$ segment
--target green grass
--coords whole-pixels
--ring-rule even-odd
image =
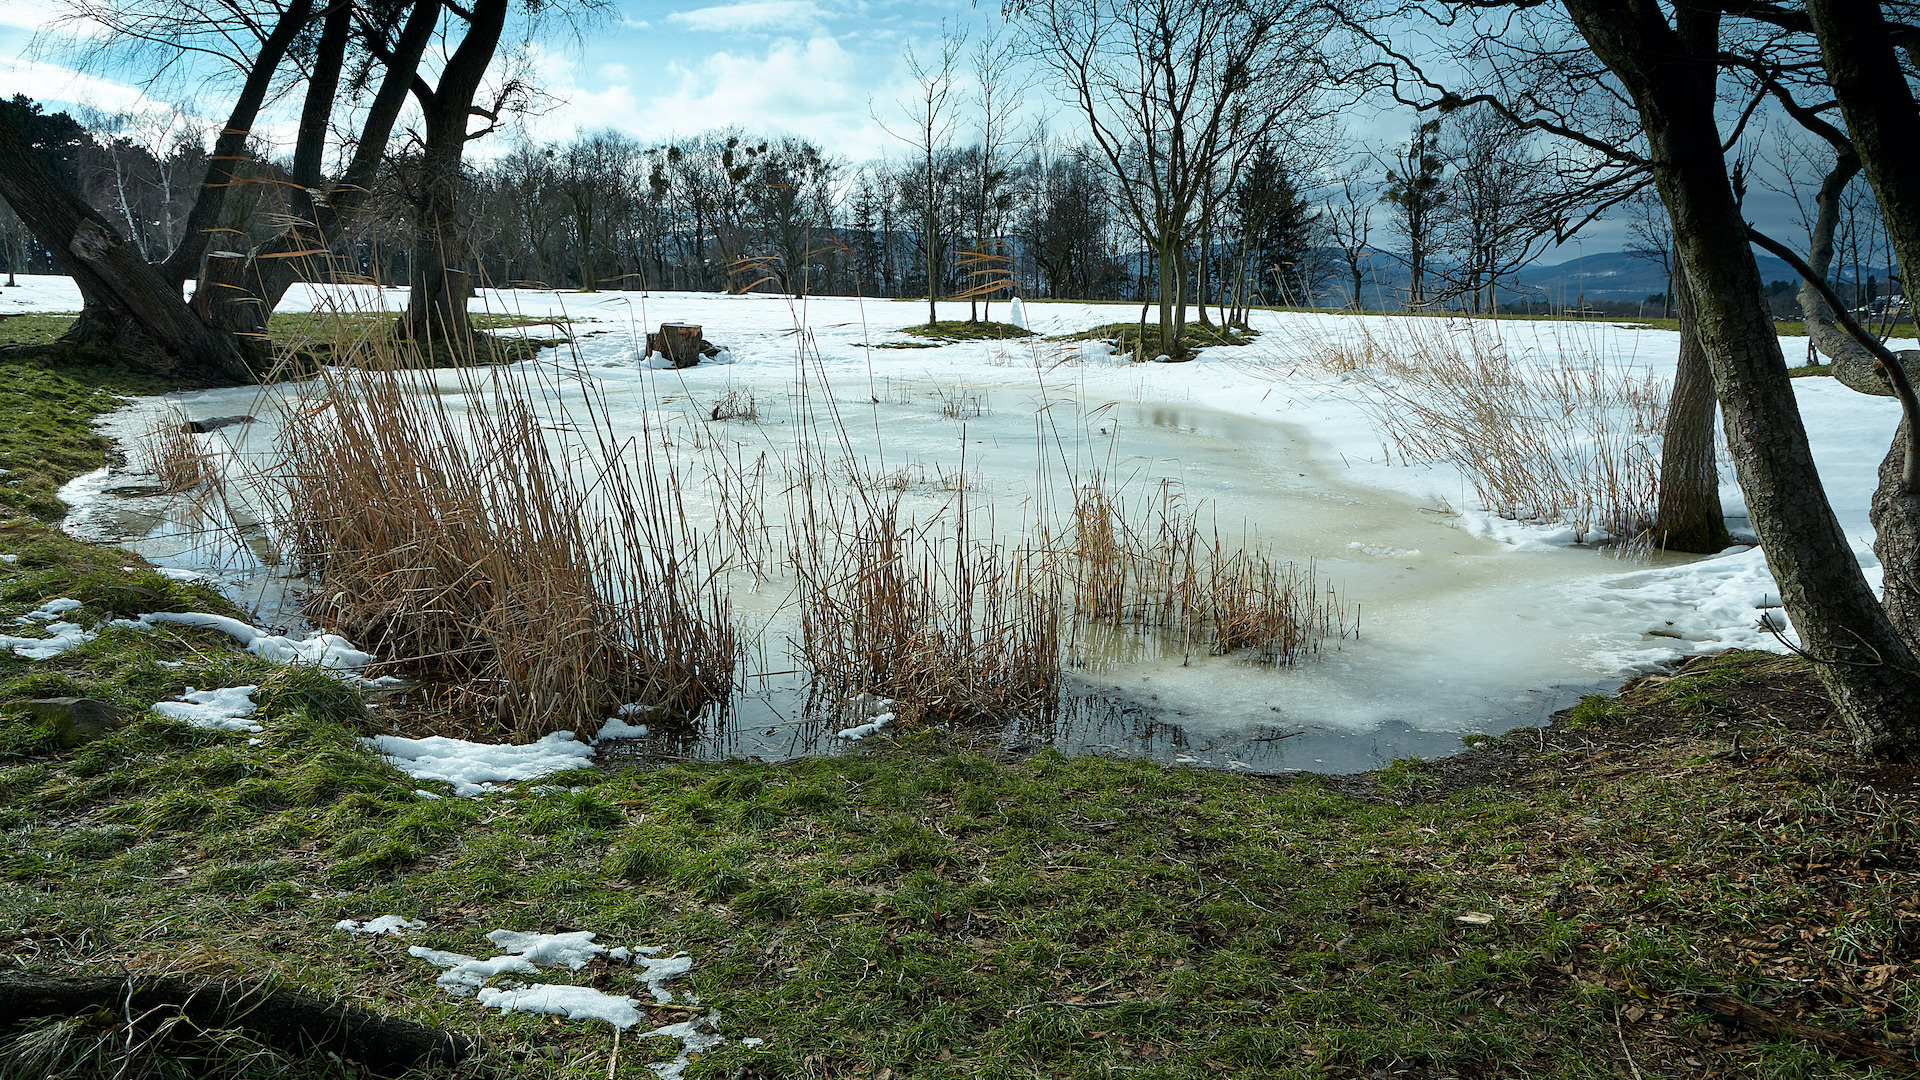
[[[1623,1076],[1871,1077],[1809,1042],[1726,1028],[1707,1017],[1710,995],[1733,995],[1814,1027],[1899,1046],[1913,1035],[1920,865],[1915,800],[1862,782],[1799,660],[1734,653],[1581,705],[1562,730],[1480,739],[1464,759],[1396,762],[1367,778],[1255,777],[1045,752],[1022,758],[931,730],[867,740],[858,754],[772,765],[746,759],[571,772],[479,799],[429,798],[448,789],[396,774],[357,738],[381,723],[359,690],[313,668],[273,668],[212,630],[106,628],[85,648],[45,661],[0,654],[0,700],[83,695],[111,702],[128,722],[102,739],[63,750],[46,722],[0,706],[0,940],[22,966],[54,972],[194,971],[340,997],[487,1039],[502,1076],[606,1077],[614,1044],[605,1025],[489,1011],[442,993],[409,944],[482,955],[488,930],[588,929],[610,944],[663,946],[695,958],[688,983],[730,1039],[690,1064],[687,1076],[989,1078],[1466,1076],[1600,1078]],[[164,609],[234,612],[206,587],[166,580],[126,552],[79,543],[19,516],[1,527],[0,624],[56,595],[83,600],[76,622]],[[261,735],[198,730],[148,711],[186,688],[259,684]],[[210,1058],[228,1050],[259,1064],[257,1049],[223,1036],[180,1048],[178,1073],[246,1074]],[[632,970],[599,963],[521,978],[638,992]],[[391,913],[428,923],[408,939],[366,939],[332,929],[336,921]],[[673,1049],[658,1039],[627,1039],[614,1075],[641,1079]],[[44,385],[78,415],[107,403],[71,379]],[[37,396],[0,397],[0,420],[41,415]],[[61,448],[67,427],[30,426],[23,447]],[[648,1027],[687,1019],[687,1010],[647,1006]],[[113,1017],[68,1020],[117,1037]]]

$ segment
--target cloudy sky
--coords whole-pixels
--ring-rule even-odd
[[[563,140],[578,130],[618,129],[649,143],[731,125],[762,135],[802,134],[850,162],[901,152],[907,146],[885,129],[904,130],[900,102],[912,96],[906,51],[935,56],[943,33],[964,32],[975,44],[998,28],[998,1],[934,3],[923,0],[746,0],[705,5],[667,0],[614,0],[603,16],[574,27],[548,25],[508,62],[542,90],[534,113],[521,121],[527,136]],[[166,82],[143,82],[128,66],[105,66],[85,25],[62,20],[63,0],[0,0],[0,96],[22,93],[61,107],[88,107],[111,113],[156,109],[163,100],[213,122],[224,114],[227,89],[195,99],[202,85],[185,72]],[[1361,108],[1346,113],[1347,134],[1355,143],[1380,149],[1405,138],[1411,117]],[[1071,135],[1075,122],[1042,84],[1022,97],[1026,122],[1048,120],[1053,130]],[[1549,254],[1547,262],[1620,247],[1626,238],[1623,224],[1607,221],[1590,229],[1582,242]],[[474,144],[477,157],[506,150],[511,135]],[[289,133],[291,116],[284,112],[266,125]]]

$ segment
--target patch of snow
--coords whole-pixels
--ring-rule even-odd
[[[486,785],[534,779],[587,764],[594,754],[591,745],[576,741],[570,732],[554,732],[531,744],[485,744],[437,736],[415,739],[393,736],[375,736],[364,741],[382,754],[398,770],[416,779],[447,781],[453,785],[456,796],[471,797],[492,790]]]
[[[869,722],[837,731],[836,737],[854,740],[859,740],[879,732],[896,717],[891,712],[881,714]]]
[[[60,615],[84,606],[81,601],[70,598],[59,598],[46,602],[38,609],[16,618],[16,623],[25,623],[30,620],[55,621]]]
[[[75,624],[62,621],[56,621],[46,625],[47,636],[40,638],[28,638],[0,635],[0,647],[10,648],[16,655],[28,659],[47,659],[69,651],[91,640],[98,635]]]
[[[0,563],[5,563],[10,564],[17,563],[18,555],[11,553],[0,554]]]
[[[634,959],[644,970],[638,977],[645,985],[657,1004],[671,1004],[675,1000],[672,991],[665,989],[663,984],[683,976],[692,969],[693,961],[691,955],[680,953],[670,957],[658,959],[646,956],[639,956]],[[649,949],[643,951],[656,952],[661,950]]]
[[[648,1065],[660,1080],[680,1080],[693,1056],[707,1051],[726,1042],[716,1029],[719,1021],[719,1013],[715,1011],[677,1024],[665,1025],[642,1034],[639,1038],[665,1036],[679,1039],[683,1045],[679,1053],[672,1061]]]
[[[595,932],[581,931],[556,934],[525,933],[500,929],[485,936],[502,954],[483,960],[457,953],[416,946],[408,948],[408,954],[445,969],[435,982],[453,996],[474,997],[482,1006],[578,1019],[600,1019],[624,1030],[641,1020],[638,999],[604,993],[588,987],[518,984],[505,988],[486,986],[487,981],[504,973],[537,974],[543,969],[563,968],[576,971],[599,956],[616,961],[635,960],[645,968],[639,977],[659,1004],[671,1004],[674,996],[660,984],[685,974],[693,965],[686,953],[662,960],[651,957],[665,950],[657,947],[607,947],[594,942]],[[665,1028],[647,1033],[680,1037],[677,1031]],[[704,1046],[716,1045],[709,1030]]]
[[[337,635],[323,633],[299,640],[269,634],[237,619],[206,613],[159,612],[139,615],[138,623],[150,625],[163,623],[214,628],[228,634],[251,653],[275,663],[305,662],[343,671],[356,671],[370,663],[373,656],[355,648],[345,639]]]
[[[1009,323],[1022,329],[1029,329],[1024,305],[1020,297],[1013,297],[1010,301],[1010,310],[1008,318]]]
[[[589,987],[565,985],[535,984],[509,989],[482,987],[475,996],[479,1004],[506,1012],[521,1012],[552,1015],[578,1020],[601,1020],[621,1029],[632,1027],[641,1019],[637,1000],[628,997],[611,995]]]
[[[410,929],[420,929],[428,925],[423,921],[410,920],[398,915],[386,915],[362,922],[343,918],[335,924],[335,928],[356,934],[369,934],[377,936],[402,936],[402,931]]]
[[[608,718],[592,741],[597,744],[609,740],[642,737],[648,734],[648,728],[643,724],[637,725],[629,723],[619,716]]]
[[[180,700],[160,702],[153,705],[153,711],[163,716],[184,721],[197,727],[233,731],[260,732],[264,730],[258,723],[247,719],[259,708],[250,698],[259,688],[255,685],[196,691],[190,686]]]

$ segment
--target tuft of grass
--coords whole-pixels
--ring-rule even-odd
[[[1151,361],[1164,356],[1175,362],[1194,360],[1200,349],[1219,346],[1242,346],[1250,344],[1259,333],[1247,328],[1210,326],[1191,322],[1186,325],[1175,348],[1170,352],[1162,348],[1158,322],[1152,321],[1144,324],[1137,322],[1119,322],[1099,325],[1062,336],[1058,340],[1103,340],[1112,344],[1118,352],[1137,362]]]
[[[1033,337],[1032,331],[1012,324],[992,321],[941,320],[931,324],[919,324],[902,328],[901,332],[928,339],[940,344],[974,340],[1007,340]],[[878,347],[904,347],[883,345]]]

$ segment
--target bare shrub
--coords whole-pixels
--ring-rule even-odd
[[[951,536],[939,536],[900,520],[897,499],[846,504],[831,515],[814,515],[796,561],[802,616],[801,659],[816,695],[842,702],[866,692],[910,704],[915,711],[939,721],[1002,718],[1024,711],[1045,712],[1056,704],[1059,668],[1059,587],[1021,551],[969,537],[963,524]]]
[[[710,419],[714,421],[737,420],[757,422],[760,417],[753,391],[729,387],[716,399],[710,413]]]
[[[663,479],[654,438],[615,441],[603,401],[584,377],[526,367],[422,371],[403,357],[325,369],[289,397],[283,435],[283,543],[317,582],[314,613],[344,634],[378,650],[386,664],[449,683],[521,739],[565,729],[588,733],[623,703],[659,706],[685,717],[730,691],[736,644],[724,602],[712,588],[701,546],[686,524],[676,483]],[[586,390],[583,415],[569,415],[556,393],[561,379],[577,379]]]

